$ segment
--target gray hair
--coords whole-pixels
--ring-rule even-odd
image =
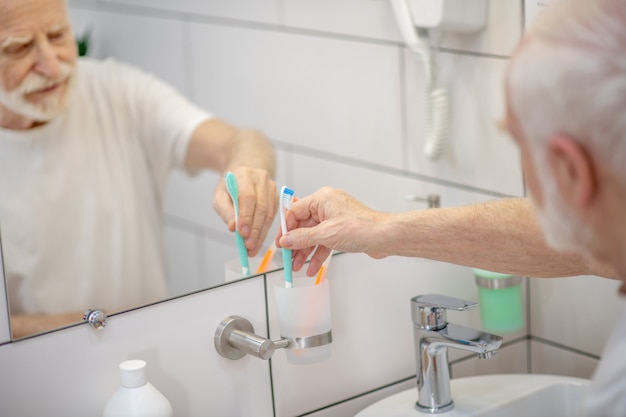
[[[541,162],[545,156],[547,140],[556,133],[566,134],[585,146],[591,153],[594,159],[626,173],[626,0],[563,0],[552,5],[540,15],[511,62],[508,80],[510,106],[517,119],[535,157]]]

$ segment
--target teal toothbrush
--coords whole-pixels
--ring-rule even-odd
[[[249,261],[243,238],[239,232],[239,226],[238,222],[239,214],[238,189],[236,178],[232,172],[227,172],[225,175],[226,186],[233,203],[235,214],[235,235],[240,261],[242,268],[242,273],[247,276],[250,275],[249,265]]]
[[[286,220],[285,219],[286,211],[292,206],[294,194],[294,191],[284,185],[281,189],[279,205],[280,209],[280,217],[282,234],[285,235],[287,232]],[[288,249],[282,248],[282,252],[284,272],[285,286],[287,288],[293,288],[292,267],[292,250]]]

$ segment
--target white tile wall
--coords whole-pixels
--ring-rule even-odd
[[[178,171],[174,171],[170,176],[167,195],[164,208],[166,213],[188,221],[200,227],[213,229],[216,232],[229,233],[224,227],[224,223],[219,216],[213,209],[212,204],[214,191],[220,178],[219,174],[207,171],[190,178],[188,175]]]
[[[213,0],[103,0],[102,1],[107,2],[140,6],[147,9],[139,12],[148,13],[152,8],[172,11],[178,13],[182,12],[194,14],[255,22],[276,23],[279,15],[278,5],[280,0],[231,0],[227,1]]]
[[[216,415],[223,416],[273,416],[272,409],[269,368],[268,363],[249,356],[239,361],[229,361],[217,355],[213,343],[213,336],[221,320],[229,315],[237,314],[250,319],[259,335],[267,335],[263,279],[252,279],[112,317],[104,330],[97,331],[86,324],[35,338],[0,346],[0,411],[3,416],[24,417],[43,415],[52,417],[83,416],[99,416],[105,403],[119,384],[118,363],[128,359],[145,359],[148,364],[148,377],[152,384],[168,397],[177,415],[184,416]]]
[[[299,415],[376,388],[414,375],[415,369],[413,330],[410,313],[410,298],[418,294],[444,292],[453,296],[469,299],[475,292],[474,284],[468,277],[469,269],[462,267],[408,258],[392,257],[381,260],[375,260],[361,254],[340,254],[332,261],[327,277],[330,284],[333,325],[332,355],[330,359],[312,366],[289,365],[282,351],[277,353],[272,361],[272,369],[277,416],[290,416]],[[271,338],[278,338],[280,334],[273,291],[269,290],[268,298]],[[449,319],[461,324],[479,326],[478,318],[470,314],[459,314]],[[281,284],[282,273],[270,274],[268,282],[270,286]]]
[[[442,208],[480,202],[490,199],[487,196],[458,188],[446,187],[428,182],[379,171],[374,169],[356,166],[348,167],[342,163],[323,159],[325,158],[294,154],[292,158],[293,167],[292,180],[296,194],[306,195],[325,185],[347,190],[354,196],[370,206],[383,211],[400,211],[422,209],[427,208],[427,204],[423,202],[407,202],[404,197],[408,194],[413,194],[425,197],[430,194],[439,194]]]
[[[543,374],[550,374],[570,376],[582,378],[591,378],[599,361],[592,357],[550,345],[539,341],[531,340],[530,344],[531,356],[531,369],[532,373]]]
[[[531,279],[531,295],[532,305],[530,321],[532,335],[566,346],[571,346],[590,354],[600,356],[605,343],[618,316],[620,306],[617,292],[619,285],[619,281],[590,276],[583,276],[558,279]]]
[[[502,114],[501,80],[507,57],[520,36],[522,2],[490,2],[489,25],[484,33],[468,37],[445,35],[439,60],[440,82],[449,87],[452,101],[451,145],[441,161],[433,164],[422,157],[422,63],[398,45],[398,36],[385,0],[242,0],[230,1],[106,0],[86,2],[70,1],[72,18],[78,33],[92,25],[94,57],[113,55],[155,73],[219,116],[240,125],[259,128],[276,142],[279,160],[278,184],[288,183],[301,196],[327,184],[343,188],[380,210],[405,210],[423,207],[402,201],[404,194],[440,193],[444,207],[486,200],[489,193],[470,192],[476,189],[507,195],[524,194],[517,149],[495,129],[494,121]],[[364,255],[338,254],[329,272],[333,303],[333,358],[315,366],[292,366],[285,361],[284,352],[278,350],[271,362],[273,385],[269,379],[270,363],[248,357],[235,363],[221,358],[214,353],[212,337],[218,322],[229,313],[251,317],[259,334],[279,337],[271,288],[266,318],[263,280],[240,282],[113,317],[104,332],[98,333],[84,325],[27,340],[0,345],[0,414],[13,416],[50,415],[96,415],[117,384],[117,363],[137,355],[149,360],[151,381],[171,399],[179,415],[261,416],[293,416],[305,413],[319,417],[347,417],[389,393],[411,388],[415,369],[408,299],[420,293],[439,292],[470,299],[478,299],[470,269],[441,263],[405,258],[371,259]],[[489,372],[524,372],[530,355],[532,371],[560,373],[573,368],[578,376],[589,376],[615,316],[615,283],[595,278],[575,278],[560,280],[534,280],[530,286],[532,343],[529,354],[523,331],[505,338],[511,342],[491,361],[468,360],[451,351],[453,375],[460,376]],[[195,282],[221,284],[223,262],[235,253],[210,203],[217,175],[207,173],[192,180],[174,174],[166,204],[169,265],[180,291],[186,291]],[[479,310],[448,315],[451,322],[480,327]],[[576,308],[589,300],[603,306],[602,311]],[[280,281],[280,273],[273,273],[269,283]]]
[[[389,2],[377,0],[290,0],[284,2],[284,22],[286,26],[291,27],[303,28],[325,32],[391,41],[399,41],[399,34],[391,13]]]
[[[370,393],[358,397],[323,409],[306,415],[312,417],[352,417],[362,410],[370,405],[391,395],[411,389],[415,389],[415,397],[417,400],[417,390],[416,381],[414,378],[403,382],[379,389]]]
[[[444,53],[439,53],[439,72],[440,84],[446,87],[449,95],[449,127],[450,131],[447,146],[440,160],[435,162],[426,158],[423,151],[425,134],[424,113],[424,83],[423,66],[416,56],[406,52],[406,86],[409,170],[413,172],[487,190],[496,191],[508,195],[523,196],[523,180],[518,151],[512,140],[497,130],[496,123],[503,116],[502,78],[506,63],[503,59],[499,59]]]
[[[72,8],[70,16],[76,36],[82,35],[88,28],[91,32],[89,51],[89,56],[95,58],[114,57],[121,61],[129,63],[156,75],[182,92],[186,92],[184,65],[184,45],[186,44],[183,32],[183,23],[177,19],[169,19],[116,12],[99,11],[77,8]]]
[[[199,271],[198,272],[199,263],[197,250],[196,237],[192,234],[178,228],[170,227],[166,225],[164,233],[165,248],[168,276],[168,281],[170,293],[174,296],[190,293],[201,287]]]
[[[389,2],[381,0],[289,0],[284,3],[284,24],[290,27],[305,28],[313,30],[397,42],[402,40],[393,19]],[[490,1],[488,5],[488,14],[486,28],[478,33],[469,35],[465,34],[446,33],[441,39],[439,47],[479,53],[506,56],[510,55],[521,36],[522,31],[521,10],[522,2],[512,2]]]
[[[356,41],[290,33],[192,23],[191,31],[193,52],[193,77],[195,101],[234,123],[258,127],[274,140],[389,167],[399,167],[402,158],[401,110],[399,83],[399,50],[395,47]]]

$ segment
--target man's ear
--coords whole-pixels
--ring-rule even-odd
[[[596,174],[593,161],[587,151],[582,146],[567,135],[556,135],[550,140],[549,147],[549,156],[548,160],[550,165],[551,171],[555,178],[560,194],[565,201],[577,208],[582,208],[586,207],[590,204],[597,192]]]

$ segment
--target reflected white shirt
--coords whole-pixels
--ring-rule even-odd
[[[183,167],[189,140],[196,127],[211,116],[189,102],[172,88],[148,74],[114,60],[96,61],[82,58],[78,64],[75,94],[68,110],[48,124],[24,132],[0,128],[0,191],[3,201],[0,205],[0,234],[3,244],[8,294],[11,313],[48,314],[85,310],[89,308],[113,310],[159,300],[167,294],[162,237],[162,202],[170,170]]]

